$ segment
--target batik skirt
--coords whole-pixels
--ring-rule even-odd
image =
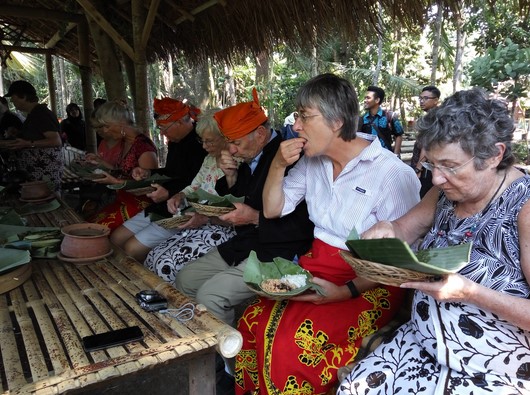
[[[248,307],[238,323],[238,330],[242,333],[244,342],[242,349],[236,358],[235,378],[236,382],[236,395],[259,389],[259,394],[325,394],[337,381],[337,370],[353,361],[362,343],[362,339],[386,325],[401,306],[404,296],[404,290],[386,286],[372,289],[363,293],[358,297],[339,302],[317,305],[312,303],[283,300],[279,301],[262,298]],[[317,277],[342,285],[356,276],[353,270],[339,255],[340,250],[316,239],[309,253],[300,258],[300,265]]]

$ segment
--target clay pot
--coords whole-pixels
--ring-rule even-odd
[[[64,236],[61,245],[61,254],[66,257],[75,258],[87,258],[103,256],[111,251],[111,247],[109,237],[110,232],[109,228],[103,225],[88,223],[80,223],[66,226],[60,229]]]
[[[52,193],[46,181],[33,181],[31,182],[22,183],[20,193],[22,199],[40,199],[45,198],[51,195]]]

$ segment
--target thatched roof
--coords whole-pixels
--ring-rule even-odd
[[[46,50],[65,58],[75,64],[80,64],[78,33],[87,27],[86,18],[89,14],[107,33],[111,32],[114,40],[122,50],[135,49],[132,25],[134,20],[140,20],[146,45],[147,61],[166,58],[171,54],[181,53],[192,62],[199,62],[209,57],[215,60],[231,60],[236,55],[256,54],[273,49],[280,41],[293,46],[307,46],[330,34],[344,34],[350,41],[362,34],[374,34],[379,3],[394,20],[406,25],[422,25],[425,12],[434,1],[430,0],[326,0],[81,0],[2,0],[0,7],[0,23],[2,44],[9,42],[11,46],[0,46],[0,55],[4,56],[7,50],[36,47],[35,52]],[[89,35],[88,42],[91,64],[97,68],[98,63],[93,38]],[[133,12],[134,4],[139,4],[140,17]]]

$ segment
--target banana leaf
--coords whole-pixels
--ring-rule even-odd
[[[408,244],[401,240],[394,238],[386,238],[382,239],[369,239],[347,240],[346,245],[353,254],[362,259],[387,265],[429,274],[447,274],[457,272],[469,263],[471,248],[473,243],[469,243],[442,248],[427,249],[414,253]]]
[[[9,226],[0,226],[0,245],[5,248],[23,250],[28,250],[33,258],[55,258],[60,250],[60,246],[62,241],[62,234],[59,228],[47,227],[31,227]]]
[[[210,206],[221,207],[234,207],[233,203],[244,203],[244,197],[236,197],[230,194],[229,195],[221,196],[215,195],[203,190],[204,189],[199,189],[187,195],[187,200],[191,202],[202,204],[206,204]]]
[[[18,209],[18,213],[23,216],[38,213],[44,213],[53,211],[57,209],[61,206],[60,202],[56,199],[51,200],[51,201],[43,203],[28,203]]]
[[[311,282],[312,277],[311,273],[305,270],[293,262],[280,257],[274,258],[272,262],[260,262],[255,251],[251,251],[246,264],[243,275],[243,279],[249,287],[258,293],[265,294],[275,297],[281,296],[287,298],[291,296],[298,295],[303,293],[310,289],[322,294],[323,292],[321,287]],[[279,279],[286,275],[297,275],[299,274],[306,276],[306,285],[288,292],[275,293],[267,292],[261,288],[261,283],[267,279]]]
[[[15,210],[10,207],[0,207],[0,224],[5,225],[10,225],[21,226],[25,225],[24,220],[17,214]]]
[[[0,248],[0,274],[10,270],[27,263],[31,262],[31,257],[29,251],[21,250]]]
[[[154,174],[144,180],[137,181],[135,180],[128,180],[126,181],[124,189],[126,190],[131,189],[142,188],[148,186],[149,186],[154,183],[162,184],[167,181],[171,180],[171,178],[167,176],[158,174]]]
[[[78,176],[82,178],[88,178],[94,176],[94,170],[98,169],[106,171],[111,170],[104,167],[97,166],[87,162],[83,162],[82,164],[77,162],[71,162],[69,166],[68,165],[69,170],[70,170]]]

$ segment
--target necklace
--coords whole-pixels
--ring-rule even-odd
[[[444,222],[441,222],[440,229],[437,233],[437,237],[444,237],[447,239],[448,245],[455,245],[467,243],[472,239],[475,233],[474,233],[480,221],[485,213],[487,212],[495,198],[498,194],[507,177],[507,171],[505,171],[503,178],[497,189],[483,209],[467,219],[472,219],[471,225],[463,233],[454,229],[449,231],[449,222],[451,217],[455,217],[455,205],[450,209]]]

